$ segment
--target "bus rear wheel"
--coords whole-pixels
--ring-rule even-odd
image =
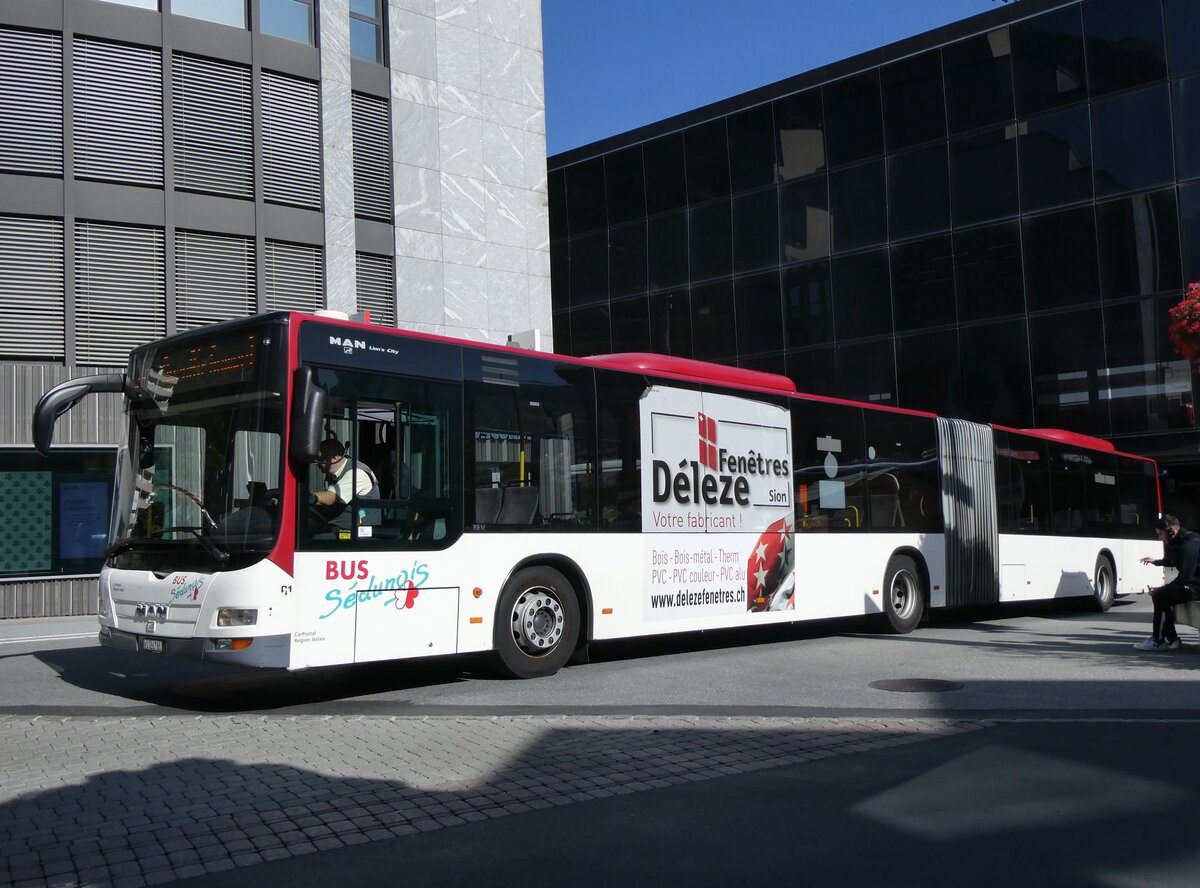
[[[1102,553],[1097,559],[1094,575],[1092,606],[1097,612],[1105,612],[1110,609],[1115,599],[1115,573],[1111,560]]]
[[[895,632],[901,634],[909,633],[919,624],[925,610],[925,595],[924,582],[921,574],[912,558],[904,555],[894,555],[889,561],[885,574],[883,607],[890,628]]]
[[[566,663],[574,651],[578,640],[580,620],[579,607],[575,592],[568,580],[558,571],[547,566],[532,566],[521,570],[512,576],[501,594],[497,607],[494,640],[496,666],[502,674],[515,678],[532,678],[553,675]]]

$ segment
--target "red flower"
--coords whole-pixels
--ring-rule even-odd
[[[1178,353],[1187,360],[1200,363],[1200,283],[1194,282],[1188,284],[1186,292],[1181,301],[1169,309],[1170,321],[1168,331],[1171,342]]]

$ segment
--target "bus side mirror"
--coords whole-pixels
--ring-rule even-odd
[[[289,461],[298,473],[306,466],[316,461],[323,428],[322,424],[325,410],[325,391],[316,384],[315,372],[311,366],[301,366],[294,372],[290,424],[289,451]]]
[[[57,419],[71,409],[89,393],[122,393],[128,396],[133,395],[133,387],[124,373],[109,373],[79,377],[56,385],[43,395],[35,408],[32,421],[32,435],[35,448],[43,456],[48,455],[52,441],[54,428]]]

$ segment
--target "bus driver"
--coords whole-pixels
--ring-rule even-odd
[[[329,525],[340,530],[349,530],[353,524],[371,526],[379,523],[380,513],[377,503],[380,498],[379,487],[376,477],[366,464],[346,458],[344,447],[340,441],[330,438],[320,442],[316,464],[324,473],[326,489],[313,492],[310,496],[310,505],[327,519]],[[361,500],[376,500],[376,508],[360,508],[357,522],[347,508],[354,498]]]

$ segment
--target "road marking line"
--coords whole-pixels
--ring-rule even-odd
[[[67,634],[40,636],[31,636],[8,639],[0,639],[0,645],[5,644],[25,643],[41,641],[71,640],[96,637],[97,632],[93,632],[74,634]]]

